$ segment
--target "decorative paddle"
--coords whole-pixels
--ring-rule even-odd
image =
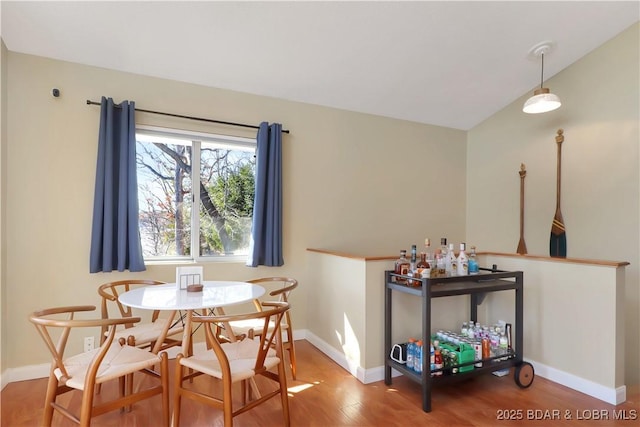
[[[526,175],[526,171],[524,163],[521,163],[520,172],[519,170],[520,180],[520,237],[517,249],[517,254],[527,254],[527,250],[526,245],[523,234],[524,232],[524,179]]]
[[[562,216],[560,207],[561,193],[561,145],[564,140],[563,129],[558,129],[556,138],[557,148],[557,188],[556,209],[552,224],[550,238],[550,256],[566,258],[567,247],[565,227]]]

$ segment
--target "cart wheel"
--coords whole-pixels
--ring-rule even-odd
[[[532,383],[535,375],[533,365],[527,362],[523,362],[516,366],[514,373],[514,379],[517,385],[522,388],[528,388]]]

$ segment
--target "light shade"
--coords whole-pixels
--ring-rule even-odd
[[[534,91],[534,96],[530,97],[525,103],[523,107],[523,112],[532,114],[541,113],[552,111],[560,107],[561,106],[561,102],[558,96],[552,93],[550,93],[548,88],[541,88]]]

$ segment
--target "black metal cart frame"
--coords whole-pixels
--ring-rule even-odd
[[[514,378],[517,384],[524,388],[529,386],[533,380],[533,367],[528,363],[523,361],[523,275],[521,271],[509,272],[481,268],[479,274],[464,276],[416,279],[396,274],[392,271],[385,271],[385,324],[384,339],[385,361],[385,385],[391,385],[392,379],[391,373],[392,368],[420,384],[422,388],[423,408],[425,412],[431,412],[431,399],[432,385],[456,381],[516,366]],[[422,359],[422,372],[418,373],[397,362],[389,357],[393,345],[391,333],[392,329],[392,295],[394,291],[410,294],[422,298],[422,340],[427,350],[431,333],[431,303],[433,298],[464,295],[470,295],[470,320],[477,321],[478,306],[482,303],[487,293],[509,291],[515,291],[515,346],[508,351],[505,361],[505,355],[482,359],[483,367],[475,367],[472,371],[451,375],[431,376],[429,354],[426,350]],[[395,282],[396,277],[401,281],[412,280],[414,284],[420,282],[420,286],[411,287],[405,284]],[[464,366],[477,363],[474,361],[457,366]]]

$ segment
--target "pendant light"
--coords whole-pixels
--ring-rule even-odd
[[[533,114],[553,111],[561,106],[561,102],[558,96],[550,92],[548,88],[543,88],[544,76],[544,55],[550,52],[554,42],[546,41],[535,45],[529,52],[529,56],[535,58],[540,57],[542,66],[540,87],[534,91],[534,96],[530,97],[525,103],[523,107],[523,112]]]

